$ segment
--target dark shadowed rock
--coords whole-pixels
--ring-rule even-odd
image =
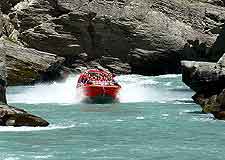
[[[5,103],[7,103],[6,96],[6,82],[4,80],[0,79],[0,102]]]
[[[5,52],[3,51],[1,52],[0,53],[0,103],[5,103],[5,104],[7,103],[6,96],[6,61]],[[3,48],[3,46],[4,45],[0,44],[0,48]]]
[[[217,38],[211,49],[211,51],[210,56],[216,60],[218,60],[225,52],[225,44],[224,46],[225,38],[225,24],[221,25],[218,29],[220,32],[219,31],[219,36]],[[225,22],[225,17],[224,20]]]
[[[1,0],[0,3],[0,7],[2,11],[2,12],[6,14],[10,12],[11,8],[13,7],[18,3],[22,1],[23,0]]]
[[[48,122],[41,118],[28,113],[25,111],[24,110],[9,106],[4,104],[0,104],[0,125],[3,126],[13,126],[17,127],[22,126],[31,126],[35,127],[40,126],[48,126],[49,124]]]
[[[225,90],[221,90],[223,91],[217,94],[209,95],[202,93],[203,94],[196,93],[193,97],[194,101],[202,107],[203,112],[207,113],[211,113],[213,114],[215,118],[223,120],[225,120]]]
[[[164,50],[160,49],[151,51],[142,49],[135,48],[137,49],[132,50],[129,55],[129,63],[130,63],[133,70],[131,71],[134,73],[136,73],[148,75],[154,75],[174,73],[178,73],[180,69],[180,62],[179,51],[173,50]]]

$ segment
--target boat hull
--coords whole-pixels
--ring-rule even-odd
[[[88,86],[84,86],[83,89],[84,95],[90,97],[112,97],[114,99],[116,98],[118,93],[120,89],[120,87],[118,86],[107,86],[95,85],[92,85]]]
[[[121,87],[114,79],[115,75],[109,72],[99,69],[88,69],[90,70],[86,70],[84,73],[80,74],[77,84],[76,88],[77,88],[79,92],[78,92],[81,96],[82,99],[87,99],[93,101],[91,100],[97,101],[101,100],[105,101],[112,101],[117,100],[117,96],[119,91]]]

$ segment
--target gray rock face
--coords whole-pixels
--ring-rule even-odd
[[[42,78],[48,77],[50,81],[51,79],[52,78],[56,78],[55,76],[60,76],[60,72],[62,71],[62,63],[64,62],[64,58],[56,56],[56,55],[27,48],[20,46],[12,42],[4,40],[2,40],[0,44],[4,43],[4,47],[0,48],[0,53],[6,53],[7,69],[7,80],[9,85],[27,84],[31,84],[35,81],[39,81],[44,79]],[[51,77],[52,74],[54,77]]]
[[[110,71],[117,74],[130,74],[132,72],[131,67],[128,63],[123,62],[118,58],[108,57],[102,56],[99,60],[100,64],[104,67],[108,69]]]
[[[122,61],[118,58],[102,56],[103,57],[93,60],[88,60],[87,54],[84,53],[80,54],[76,57],[74,57],[75,60],[72,59],[71,62],[67,62],[73,64],[69,67],[72,68],[78,72],[84,72],[86,69],[97,68],[110,71],[110,72],[118,74],[128,74],[132,72],[131,70],[131,66],[127,63]]]
[[[2,36],[3,28],[3,21],[2,12],[0,10],[0,38]]]
[[[224,58],[225,60],[225,53],[224,56],[216,63],[203,62],[185,61],[182,62],[182,69],[183,73],[182,74],[184,83],[188,85],[191,89],[193,89],[196,93],[193,97],[194,101],[201,106],[204,112],[208,113],[212,113],[215,117],[216,118],[225,120],[225,83],[224,85],[225,79],[225,63]]]
[[[68,1],[58,0],[58,7],[63,8],[70,12],[52,20],[54,24],[48,31],[52,30],[57,31],[54,25],[59,25],[70,34],[74,35],[75,44],[79,45],[81,49],[86,51],[89,55],[102,55],[109,54],[117,57],[127,55],[132,48],[140,48],[147,50],[153,50],[159,48],[165,49],[178,48],[182,48],[188,39],[200,39],[205,40],[209,43],[215,40],[215,38],[198,31],[197,29],[203,29],[205,28],[203,20],[205,17],[204,12],[207,4],[204,5],[197,3],[196,7],[190,3],[186,3],[180,4],[174,0],[169,3],[166,1],[157,2],[159,1],[126,1],[122,2],[112,1],[102,1],[98,0],[90,2],[86,0],[80,1]],[[28,45],[33,42],[28,42],[27,35],[32,37],[38,34],[44,35],[39,32],[41,31],[35,28],[23,33],[22,38]],[[192,11],[184,12],[186,7]],[[47,48],[46,44],[38,48]],[[21,25],[26,22],[21,20]],[[45,39],[50,42],[51,38]],[[44,36],[49,33],[45,31]],[[32,8],[28,6],[28,10]],[[60,34],[60,26],[58,31]],[[36,47],[33,43],[32,47]],[[70,54],[76,54],[71,52],[70,52]],[[74,44],[70,42],[71,45]],[[41,28],[42,26],[37,27]]]
[[[25,111],[24,110],[9,106],[4,104],[0,104],[0,126],[13,126],[17,127],[22,126],[31,126],[35,127],[40,126],[48,126],[49,124],[48,122],[41,118],[28,113]]]
[[[122,62],[130,63],[130,58],[128,55],[137,48],[147,51],[146,54],[138,54],[141,58],[146,59],[145,64],[152,64],[152,52],[163,53],[156,59],[159,59],[157,69],[158,74],[175,72],[170,69],[170,63],[163,63],[168,61],[168,56],[164,56],[165,52],[157,52],[161,49],[167,52],[167,50],[182,50],[189,40],[195,41],[197,39],[208,48],[212,46],[221,30],[220,28],[225,19],[225,15],[224,2],[219,0],[204,1],[204,0],[191,1],[187,0],[183,1],[173,0],[125,0],[121,1],[115,0],[95,0],[91,1],[87,0],[30,0],[28,1],[22,1],[13,7],[10,16],[14,23],[15,27],[19,32],[20,41],[28,46],[45,52],[49,52],[57,55],[64,56],[68,59],[73,58],[82,53],[86,53],[92,60],[101,58],[101,56],[119,58]],[[143,65],[141,60],[138,65],[130,64],[132,71],[144,70],[145,74],[153,74],[157,72],[147,65]],[[192,58],[189,51],[185,52],[178,52],[176,57],[179,57],[181,53],[187,59]],[[215,60],[220,56],[212,57],[205,50],[203,57]],[[194,49],[190,46],[197,58],[200,57],[198,52]]]

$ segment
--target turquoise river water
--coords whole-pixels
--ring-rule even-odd
[[[21,127],[17,128],[11,127],[0,127],[0,160],[88,160],[198,160],[222,160],[225,156],[225,122],[216,120],[209,114],[201,114],[201,110],[199,106],[193,103],[191,99],[193,92],[182,83],[180,75],[168,75],[152,77],[135,75],[125,75],[117,78],[123,89],[120,94],[120,103],[110,104],[87,104],[81,103],[76,93],[75,87],[77,76],[71,77],[64,83],[40,84],[33,86],[25,86],[9,87],[7,95],[9,103],[13,105],[27,110],[46,119],[50,122],[50,126],[46,127]]]

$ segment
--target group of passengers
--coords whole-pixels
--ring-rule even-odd
[[[93,73],[95,74],[91,73],[86,73],[88,74],[83,74],[80,78],[78,82],[81,83],[88,84],[86,83],[97,81],[103,82],[105,81],[109,82],[113,81],[112,75],[110,74],[99,74]]]

